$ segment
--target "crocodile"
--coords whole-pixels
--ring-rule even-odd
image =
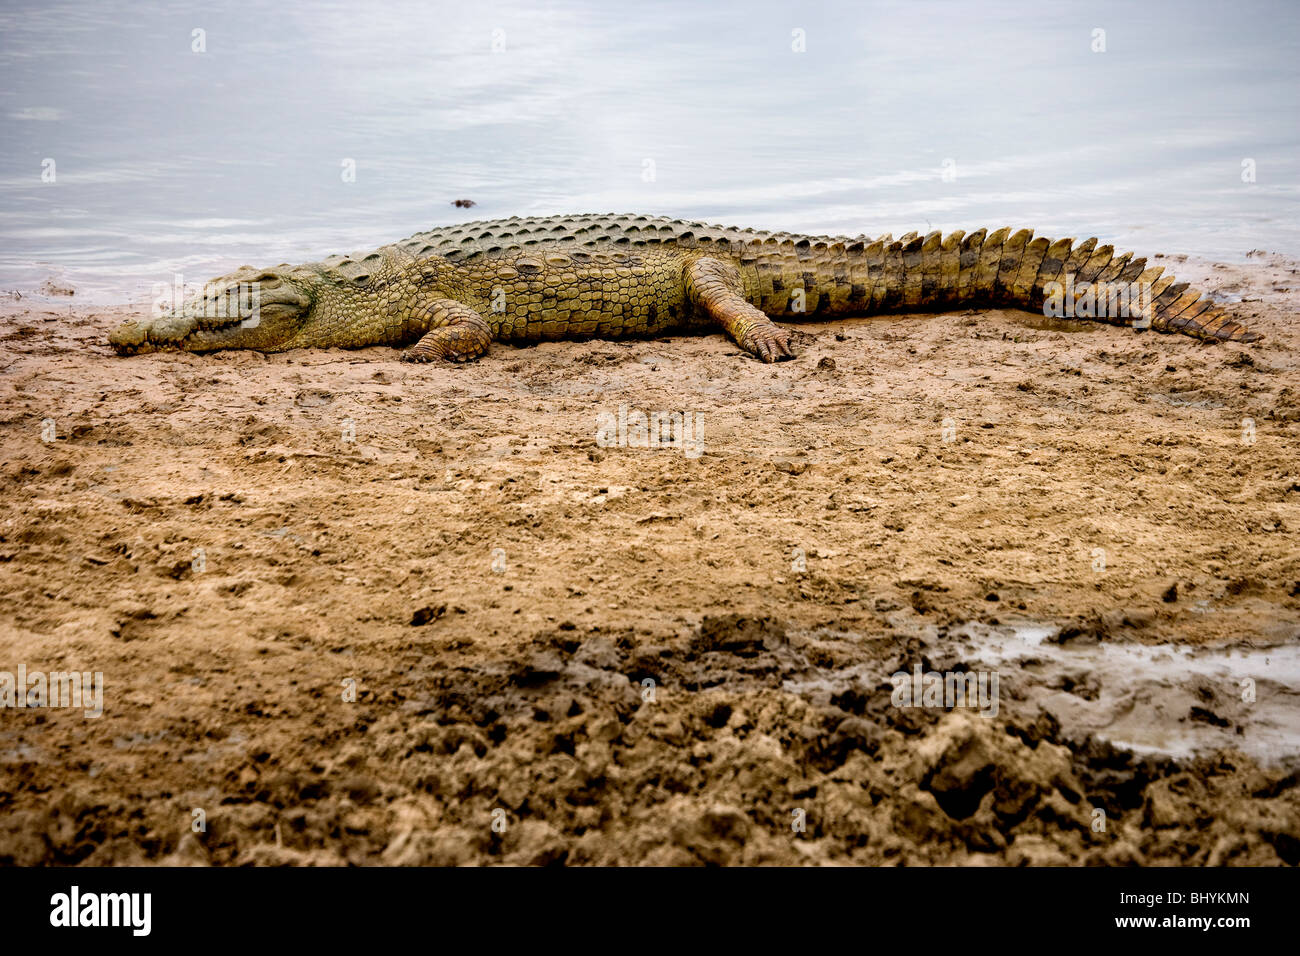
[[[1004,306],[1188,335],[1211,342],[1251,342],[1260,338],[1188,284],[1096,240],[1051,239],[1007,228],[850,238],[741,229],[661,217],[592,214],[479,221],[440,227],[370,252],[260,270],[246,266],[207,284],[204,293],[145,321],[127,321],[110,335],[110,344],[122,355],[170,349],[198,352],[237,348],[273,352],[304,347],[404,346],[404,361],[468,361],[484,355],[492,342],[535,342],[571,338],[651,337],[673,332],[724,331],[746,352],[767,363],[794,357],[801,336],[793,327],[772,322]]]

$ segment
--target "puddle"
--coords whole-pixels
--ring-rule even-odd
[[[1033,625],[991,626],[971,623],[952,630],[940,646],[960,651],[962,659],[974,670],[977,662],[1001,672],[1004,699],[1010,692],[1053,713],[1067,735],[1092,735],[1135,752],[1184,758],[1225,748],[1236,749],[1266,764],[1293,763],[1300,754],[1300,642],[1266,647],[1199,648],[1176,645],[1144,645],[1122,642],[1054,644],[1057,628]]]

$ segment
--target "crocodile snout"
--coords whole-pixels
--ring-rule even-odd
[[[109,335],[109,344],[121,354],[128,354],[152,347],[165,347],[171,345],[178,345],[196,329],[196,321],[193,317],[177,314],[163,316],[147,321],[129,320],[123,323]]]

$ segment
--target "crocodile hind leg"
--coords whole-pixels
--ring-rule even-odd
[[[443,360],[463,362],[477,359],[487,352],[492,339],[492,328],[476,311],[452,299],[436,299],[426,308],[424,317],[430,330],[414,345],[402,353],[402,361],[425,362]]]
[[[733,266],[711,257],[702,257],[692,262],[685,271],[686,290],[691,301],[721,326],[744,350],[768,363],[795,357],[794,332],[772,322],[767,315],[749,303],[744,296],[739,273]]]

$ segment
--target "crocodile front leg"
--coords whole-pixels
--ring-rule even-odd
[[[477,359],[487,352],[492,339],[492,330],[488,323],[474,310],[452,299],[438,299],[430,303],[425,313],[430,330],[413,346],[402,353],[402,361],[427,362],[441,360],[464,362]]]
[[[745,299],[738,269],[724,262],[710,257],[702,257],[693,261],[686,269],[685,278],[687,293],[692,302],[714,320],[745,350],[767,363],[795,357],[794,332],[777,325]]]

